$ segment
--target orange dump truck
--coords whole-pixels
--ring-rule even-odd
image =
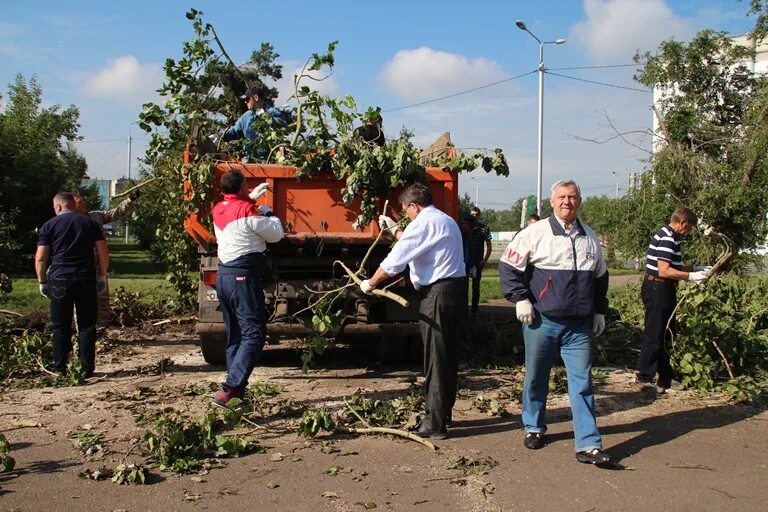
[[[296,178],[296,167],[231,161],[215,163],[214,201],[220,200],[219,178],[230,169],[238,169],[245,175],[249,190],[263,182],[269,183],[270,191],[258,201],[270,205],[283,224],[285,236],[279,243],[268,245],[268,264],[263,283],[267,306],[267,336],[271,343],[281,336],[302,337],[311,332],[295,314],[305,308],[312,293],[308,290],[331,290],[348,281],[346,274],[334,261],[340,260],[352,269],[357,269],[380,230],[374,221],[363,231],[353,230],[353,223],[359,211],[359,199],[346,207],[340,194],[344,183],[331,173],[317,174],[300,182]],[[409,280],[405,279],[389,289],[409,300],[411,306],[406,309],[391,300],[365,295],[356,287],[348,288],[338,303],[345,313],[340,337],[366,337],[379,343],[379,354],[384,359],[402,358],[418,349],[419,340],[417,319],[418,297]],[[216,237],[206,226],[210,221],[191,211],[184,224],[185,230],[197,243],[200,256],[199,308],[197,330],[204,359],[211,364],[223,364],[225,359],[226,332],[215,289],[217,266]],[[459,208],[457,174],[436,168],[427,168],[428,181],[437,207],[457,219]],[[367,263],[366,274],[370,276],[389,251],[389,242],[380,241],[374,249]],[[388,195],[376,198],[379,212],[388,198],[390,216],[400,208],[397,198],[400,190],[392,190]],[[184,161],[190,161],[188,152]]]

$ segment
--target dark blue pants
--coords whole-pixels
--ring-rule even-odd
[[[216,287],[228,338],[226,348],[227,378],[222,388],[225,392],[233,389],[244,390],[248,383],[248,379],[260,356],[264,345],[266,332],[265,303],[260,275],[237,276],[218,273]]]
[[[96,283],[95,276],[90,274],[79,274],[63,277],[49,279],[51,286],[51,315],[53,346],[54,364],[55,372],[66,372],[69,355],[72,350],[72,323],[74,307],[77,307],[77,320],[79,349],[78,353],[81,365],[81,371],[91,373],[95,367],[96,317]]]

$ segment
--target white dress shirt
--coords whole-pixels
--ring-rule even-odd
[[[410,266],[410,279],[417,289],[445,278],[466,277],[461,231],[455,220],[434,206],[428,206],[422,210],[406,228],[392,250],[380,265],[387,274],[393,276],[402,272],[406,266]]]

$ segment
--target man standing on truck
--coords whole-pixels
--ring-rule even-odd
[[[214,404],[224,407],[233,398],[243,396],[250,375],[261,354],[266,337],[265,303],[261,279],[266,267],[266,244],[280,241],[284,235],[281,222],[267,205],[256,206],[253,198],[266,191],[266,187],[260,186],[249,196],[244,175],[238,170],[231,170],[221,177],[220,186],[224,199],[213,207],[213,219],[218,248],[218,265],[216,288],[227,332],[226,359],[228,377],[213,397]]]
[[[547,398],[550,372],[558,351],[565,365],[573,423],[577,461],[599,465],[611,463],[609,455],[603,451],[601,437],[597,428],[591,372],[591,338],[600,336],[604,330],[607,307],[608,272],[599,241],[593,230],[579,221],[577,215],[581,200],[580,188],[573,180],[561,180],[552,185],[551,204],[554,212],[549,218],[524,228],[509,244],[498,266],[502,291],[506,299],[516,304],[516,316],[522,324],[525,347],[525,377],[522,402],[522,421],[526,433],[524,447],[534,450],[542,448],[545,444]]]
[[[257,140],[258,134],[253,125],[256,118],[266,113],[270,115],[274,124],[284,126],[289,124],[292,120],[292,111],[287,107],[278,107],[270,106],[267,97],[267,91],[265,87],[257,86],[249,89],[242,98],[245,102],[248,109],[245,113],[241,115],[234,125],[226,130],[221,137],[222,143],[245,138],[254,144]],[[269,150],[265,148],[258,148],[253,155],[249,144],[243,149],[242,162],[247,163],[253,160],[262,161],[267,159],[269,155]]]
[[[451,420],[451,411],[456,399],[458,351],[462,321],[466,313],[466,278],[461,231],[455,220],[434,206],[430,190],[427,186],[418,183],[409,186],[401,193],[399,200],[405,214],[411,221],[403,231],[394,220],[384,214],[379,217],[379,225],[396,238],[397,242],[370,279],[362,281],[360,287],[362,292],[369,294],[380,284],[391,277],[400,274],[408,265],[412,283],[422,296],[419,309],[420,328],[424,346],[424,363],[426,403],[424,419],[414,433],[422,438],[443,439],[447,437],[447,425]]]

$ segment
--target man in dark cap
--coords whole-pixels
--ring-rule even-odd
[[[245,102],[248,109],[236,122],[233,126],[227,129],[221,137],[222,143],[245,138],[252,142],[257,142],[258,134],[254,127],[254,122],[257,117],[267,113],[271,116],[273,124],[280,126],[288,125],[292,120],[292,113],[288,107],[273,107],[268,99],[266,87],[258,86],[251,88],[241,97]],[[269,157],[269,148],[258,148],[252,156],[251,145],[247,145],[243,150],[242,159],[243,163],[247,163],[252,160],[263,161]]]

